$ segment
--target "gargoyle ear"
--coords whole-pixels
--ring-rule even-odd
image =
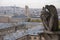
[[[45,5],[45,8],[48,8],[49,6],[50,5]]]

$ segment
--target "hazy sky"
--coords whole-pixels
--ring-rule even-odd
[[[58,8],[60,8],[60,0],[0,0],[0,6],[14,6],[25,7],[23,6],[27,5],[31,8],[42,8],[44,5],[49,4],[49,5],[52,4],[56,6]]]

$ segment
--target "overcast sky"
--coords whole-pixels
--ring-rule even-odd
[[[31,8],[41,8],[45,5],[48,4],[48,5],[52,4],[56,6],[58,8],[60,8],[60,0],[0,0],[0,6],[14,6],[25,7],[23,6],[27,5]]]

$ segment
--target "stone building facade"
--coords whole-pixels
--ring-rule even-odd
[[[20,38],[16,39],[17,40],[40,40],[40,39],[39,35],[28,35],[24,36]]]
[[[9,18],[9,17],[0,16],[0,23],[5,22],[3,23],[8,22]]]

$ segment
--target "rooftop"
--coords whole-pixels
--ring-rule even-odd
[[[38,35],[38,33],[42,33],[44,28],[44,27],[41,26],[43,25],[37,25],[39,26],[35,26],[35,27],[30,29],[29,27],[28,30],[18,30],[17,32],[13,33],[12,33],[9,35],[4,36],[4,39],[7,40],[16,40],[18,38],[22,37],[26,35]]]
[[[15,26],[16,24],[16,26],[24,24],[25,25],[32,25],[32,26],[36,25],[34,26],[39,25],[42,23],[36,22],[19,22],[17,23],[0,23],[0,29],[2,29]]]

